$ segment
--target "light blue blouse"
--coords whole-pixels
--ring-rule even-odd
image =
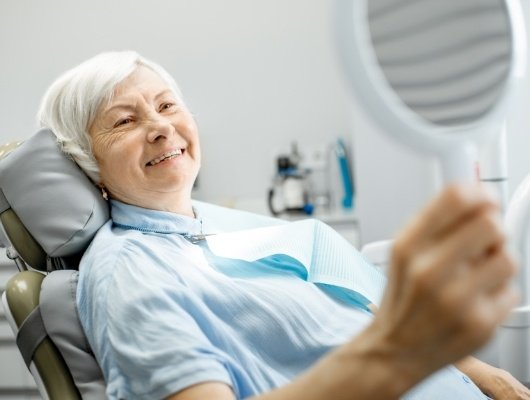
[[[144,209],[112,201],[111,220],[101,228],[82,260],[77,300],[80,319],[107,382],[107,394],[110,399],[160,399],[195,384],[210,381],[224,382],[231,387],[238,399],[258,394],[286,384],[314,363],[331,349],[349,340],[370,323],[372,316],[356,303],[348,304],[348,296],[336,298],[337,290],[304,281],[298,260],[278,254],[253,262],[223,258],[213,255],[204,241],[193,243],[187,236],[199,234],[203,220],[164,212]],[[407,399],[486,399],[470,380],[453,367],[448,367],[434,375],[407,395]],[[359,260],[352,247],[352,264]]]

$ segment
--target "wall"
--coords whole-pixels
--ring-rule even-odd
[[[256,209],[264,209],[265,194],[274,170],[274,157],[279,152],[288,150],[290,142],[295,140],[312,148],[323,146],[334,137],[341,136],[354,143],[356,181],[362,242],[391,237],[403,224],[436,190],[437,173],[433,160],[416,154],[389,140],[351,97],[335,53],[332,17],[333,1],[323,0],[222,0],[135,0],[51,1],[21,0],[0,2],[0,107],[3,116],[0,120],[0,142],[29,136],[35,129],[34,115],[41,97],[47,86],[64,70],[103,50],[132,48],[162,64],[178,79],[200,126],[204,157],[196,198],[229,205],[243,205]],[[530,84],[527,79],[521,86],[521,101],[513,109],[508,122],[510,192],[530,170],[528,130]],[[530,15],[530,2],[524,1],[525,16]]]
[[[292,140],[314,147],[324,146],[326,142],[339,135],[350,141],[352,131],[351,102],[337,64],[331,21],[331,2],[324,0],[262,0],[258,1],[236,0],[113,0],[72,1],[62,0],[41,1],[22,0],[0,2],[0,108],[3,116],[0,120],[0,142],[15,138],[25,138],[35,131],[34,116],[41,97],[47,86],[64,70],[103,50],[133,49],[165,66],[181,85],[186,99],[196,116],[201,131],[204,162],[195,198],[229,204],[245,199],[263,200],[274,171],[274,157],[279,151],[287,152]]]
[[[357,211],[361,236],[360,240],[361,244],[393,238],[398,231],[427,200],[432,197],[437,190],[439,182],[435,160],[422,154],[417,153],[401,144],[389,139],[388,135],[380,129],[376,122],[363,112],[360,102],[354,109],[354,144],[355,174],[357,194]]]

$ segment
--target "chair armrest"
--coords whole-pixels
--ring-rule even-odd
[[[392,248],[394,241],[392,240],[382,240],[369,243],[362,247],[361,252],[364,258],[386,275],[390,259]]]

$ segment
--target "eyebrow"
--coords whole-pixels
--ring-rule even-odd
[[[106,116],[112,111],[119,109],[129,110],[133,110],[137,107],[131,105],[128,103],[118,103],[103,111],[103,115]],[[173,91],[170,89],[166,89],[156,95],[153,100],[157,100],[162,97],[168,94],[170,94],[174,95]]]

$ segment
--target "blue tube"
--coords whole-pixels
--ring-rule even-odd
[[[343,185],[344,195],[342,200],[342,204],[345,209],[349,209],[353,208],[353,199],[354,193],[351,175],[347,156],[346,147],[343,140],[339,138],[336,145],[336,154],[338,162]]]

